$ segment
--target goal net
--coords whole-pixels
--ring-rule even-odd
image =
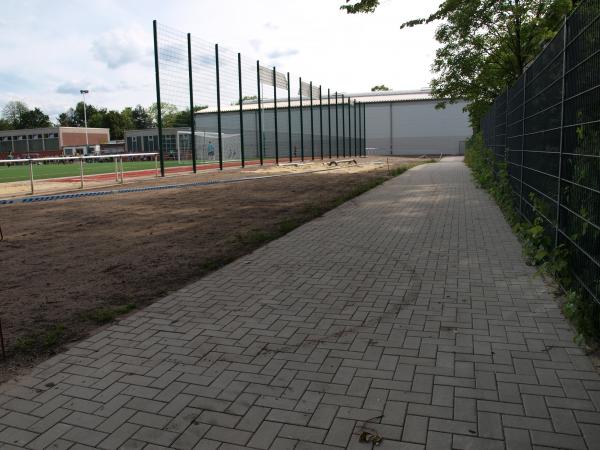
[[[195,131],[196,160],[199,162],[208,161],[219,161],[219,133],[215,132],[199,131]],[[223,160],[241,160],[241,134],[234,134],[222,133],[223,153]],[[177,160],[180,162],[192,161],[191,131],[182,130],[177,132]]]

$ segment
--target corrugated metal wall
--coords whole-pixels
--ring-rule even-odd
[[[366,105],[367,130],[366,135],[369,154],[408,155],[434,154],[438,153],[451,154],[459,154],[464,148],[464,143],[472,134],[472,130],[469,125],[468,116],[463,110],[465,103],[460,103],[449,105],[444,109],[435,109],[436,101],[417,101],[413,102],[378,103]]]
[[[450,105],[440,110],[435,109],[436,101],[413,101],[409,102],[366,103],[366,112],[367,146],[370,154],[392,155],[459,154],[464,148],[464,142],[473,134],[468,122],[468,116],[463,110],[465,103]],[[248,155],[256,156],[258,146],[257,141],[257,123],[255,111],[246,111],[244,115],[245,129],[244,134]],[[263,118],[263,124],[266,152],[265,156],[272,157],[274,135],[273,110],[265,110]],[[283,155],[289,151],[287,128],[287,108],[279,107],[278,111],[280,148]],[[196,114],[196,126],[198,131],[217,131],[216,113]],[[222,112],[223,133],[238,133],[239,112]],[[310,112],[307,107],[303,112],[305,128],[305,154],[310,155]],[[299,119],[293,121],[293,136],[294,156],[299,156],[300,140]],[[327,107],[324,108],[324,153],[328,153],[328,124]],[[315,109],[315,152],[320,154],[320,145],[318,121],[318,109]],[[342,152],[342,111],[340,105],[338,117],[338,128],[340,155]],[[334,137],[333,148],[335,154],[335,110],[332,105],[332,133]],[[293,107],[292,112],[293,117],[299,116],[299,109]],[[346,141],[347,151],[350,144]]]

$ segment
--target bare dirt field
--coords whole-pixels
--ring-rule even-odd
[[[234,178],[296,172],[297,175],[224,184],[38,203],[0,206],[0,218],[4,239],[0,244],[1,302],[0,318],[9,358],[0,365],[0,380],[7,378],[60,348],[63,343],[84,337],[88,332],[119,315],[144,305],[203,276],[207,273],[254,249],[389,177],[386,159],[361,159],[359,167],[347,167],[316,173],[306,172],[326,169],[322,164],[293,167],[255,169],[207,173],[200,176],[178,178],[177,182]],[[416,162],[405,158],[390,158],[390,168]],[[174,178],[150,183],[174,183]]]

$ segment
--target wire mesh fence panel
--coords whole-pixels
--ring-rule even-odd
[[[596,299],[600,299],[600,1],[594,0],[583,3],[567,22],[565,57],[564,100],[564,110],[560,178],[559,241],[569,249],[576,276]]]
[[[573,276],[592,299],[600,304],[600,0],[585,1],[567,18],[563,27],[527,68],[522,76],[503,94],[497,98],[481,122],[484,144],[493,151],[496,162],[505,160],[515,207],[527,221],[541,220],[547,239],[556,246],[562,245],[566,250]]]
[[[161,24],[157,24],[157,33],[158,77],[160,81],[160,105],[157,100],[155,107],[157,117],[160,113],[162,137],[163,156],[164,160],[176,161],[180,164],[192,167],[192,153],[188,135],[178,134],[177,130],[191,130],[192,113],[190,107],[190,94],[188,48],[188,41],[187,34]],[[146,143],[142,138],[138,148],[128,150],[146,152],[151,150],[143,145]]]
[[[222,160],[226,162],[236,162],[241,163],[242,157],[242,149],[241,142],[242,120],[239,113],[240,98],[239,79],[239,67],[238,54],[232,50],[222,46],[218,46],[218,58],[219,96],[221,116],[221,128],[220,126],[221,138],[220,142]],[[219,130],[217,116],[217,132]]]
[[[171,161],[196,169],[196,164],[218,164],[221,169],[227,164],[266,163],[348,156],[357,153],[359,137],[365,125],[360,120],[360,107],[356,107],[349,98],[301,78],[268,66],[224,47],[155,22],[155,64],[157,89],[156,130],[140,133],[130,133],[128,140],[129,148],[138,151],[158,151],[161,155],[161,173],[168,172]]]
[[[507,94],[506,129],[506,166],[514,201],[520,212],[522,209],[521,195],[522,193],[522,178],[524,123],[524,95],[525,77],[523,74],[514,85],[509,89]]]
[[[525,108],[524,129],[522,209],[530,221],[536,213],[544,218],[544,226],[550,235],[556,217],[559,181],[559,166],[562,108],[562,87],[564,32],[562,29],[534,61],[528,69],[525,90]]]
[[[244,143],[243,150],[246,161],[255,162],[260,160],[260,149],[258,107],[258,88],[256,60],[241,55],[239,64],[241,72],[241,78],[242,90],[241,101],[243,121],[243,133]]]
[[[219,100],[217,92],[217,81],[216,50],[215,45],[192,35],[191,42],[191,52],[193,87],[195,110],[194,125],[196,154],[199,162],[214,164],[219,162],[219,131],[218,114]]]

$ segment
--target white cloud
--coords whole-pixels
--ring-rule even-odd
[[[249,42],[250,46],[255,50],[253,51],[259,51],[262,45],[262,41],[259,39],[250,39]]]
[[[132,63],[137,63],[146,64],[151,63],[152,53],[152,48],[150,44],[153,41],[151,36],[138,27],[128,29],[115,29],[103,34],[92,43],[92,51],[94,56],[97,60],[106,64],[108,68],[113,69]]]
[[[406,20],[429,15],[439,4],[439,0],[421,0],[417,2],[384,1],[374,14],[348,15],[338,9],[345,0],[288,2],[277,0],[262,0],[260,9],[255,3],[241,0],[221,0],[215,2],[147,0],[143,3],[113,0],[86,3],[84,7],[75,7],[79,2],[25,2],[21,0],[2,0],[3,41],[1,45],[3,62],[0,78],[0,107],[8,100],[23,100],[32,106],[38,106],[51,116],[72,106],[79,100],[79,89],[90,89],[89,103],[114,110],[137,104],[148,105],[155,101],[153,55],[152,19],[210,43],[206,48],[206,55],[212,55],[215,41],[222,45],[223,90],[235,87],[237,61],[227,55],[242,53],[243,61],[253,67],[255,62],[276,64],[279,71],[291,73],[292,81],[300,76],[338,92],[362,91],[381,83],[400,89],[417,88],[426,85],[431,77],[430,68],[436,45],[433,35],[435,24],[400,30],[398,25]],[[210,56],[194,58],[194,65],[207,72],[194,73],[194,81],[207,102],[212,102],[214,71],[202,64],[210,63]],[[174,96],[180,91],[165,78],[164,93],[168,98],[170,88]],[[249,73],[247,90],[256,89]],[[177,69],[187,66],[186,61],[176,61]],[[188,79],[186,72],[176,81]],[[263,11],[269,11],[268,23]]]
[[[74,81],[66,81],[57,86],[56,91],[57,93],[62,94],[79,95],[82,88],[83,90],[88,83],[82,83]]]
[[[298,54],[300,50],[293,48],[285,50],[277,50],[270,52],[267,56],[272,59],[279,59],[285,57],[293,56]]]

